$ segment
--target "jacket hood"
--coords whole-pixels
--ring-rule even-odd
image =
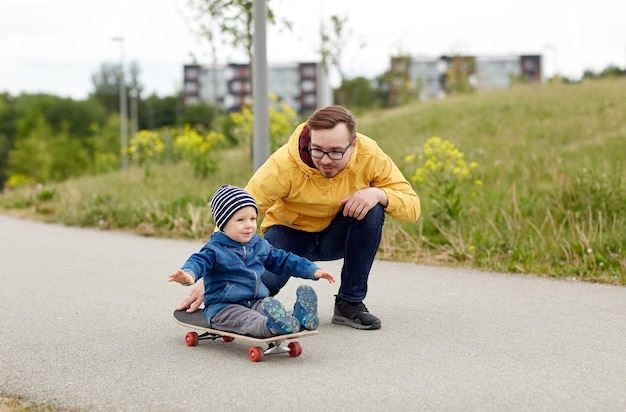
[[[306,123],[302,123],[296,127],[296,128],[290,137],[286,145],[289,155],[302,171],[309,176],[317,170],[312,162],[307,150],[310,142],[310,133]]]

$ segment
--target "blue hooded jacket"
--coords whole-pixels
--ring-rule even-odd
[[[276,274],[316,280],[313,275],[319,268],[316,264],[307,259],[271,246],[266,240],[255,234],[249,242],[242,244],[231,239],[222,232],[214,232],[209,240],[200,251],[190,256],[181,269],[185,272],[193,275],[196,281],[203,277],[205,286],[204,301],[204,314],[210,324],[211,318],[228,304],[237,304],[250,307],[258,300],[269,296],[268,288],[261,282],[261,277],[266,269]]]

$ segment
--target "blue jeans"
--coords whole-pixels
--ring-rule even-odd
[[[307,258],[312,261],[323,261],[344,259],[341,275],[341,283],[338,296],[346,301],[355,302],[363,301],[367,293],[367,284],[370,271],[380,243],[385,216],[384,208],[378,203],[362,220],[343,216],[343,211],[339,212],[326,229],[321,232],[306,232],[283,226],[270,226],[265,233],[264,238],[273,246]],[[271,295],[275,295],[289,281],[289,276],[282,276],[266,271],[262,276],[262,281],[268,288]]]

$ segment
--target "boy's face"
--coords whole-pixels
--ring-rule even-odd
[[[222,230],[228,237],[237,242],[246,243],[251,239],[256,232],[257,228],[257,212],[255,208],[251,206],[246,206],[235,213],[228,221]]]

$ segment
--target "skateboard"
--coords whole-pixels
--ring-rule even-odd
[[[231,342],[236,339],[248,341],[256,344],[250,347],[248,353],[249,359],[253,362],[258,362],[263,360],[265,356],[286,353],[291,357],[296,357],[302,354],[303,349],[301,344],[293,339],[310,335],[318,334],[317,330],[310,331],[306,330],[294,333],[274,336],[267,338],[257,338],[219,330],[210,328],[206,319],[201,309],[188,314],[186,311],[174,311],[174,318],[177,323],[183,326],[203,332],[200,334],[194,331],[187,332],[185,336],[185,341],[188,346],[197,346],[200,340],[212,340],[221,339],[225,342]],[[259,344],[263,344],[268,346],[265,350]],[[293,340],[285,345],[285,340]]]

